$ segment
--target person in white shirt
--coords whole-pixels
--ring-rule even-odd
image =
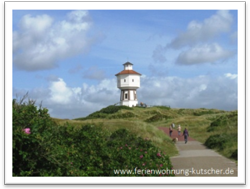
[[[182,126],[178,125],[178,136],[182,135],[181,134],[181,127]]]

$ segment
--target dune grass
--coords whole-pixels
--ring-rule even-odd
[[[80,126],[87,123],[95,124],[108,135],[114,131],[124,127],[138,136],[144,138],[148,138],[159,148],[171,156],[178,154],[174,144],[171,141],[170,137],[157,128],[160,127],[169,127],[171,123],[175,123],[176,127],[180,124],[182,129],[187,128],[189,131],[191,137],[204,144],[209,138],[217,134],[222,141],[225,137],[229,140],[225,142],[223,149],[213,148],[226,157],[230,158],[234,152],[237,153],[237,141],[234,137],[226,137],[231,135],[237,136],[237,111],[228,111],[213,109],[207,109],[203,108],[197,109],[175,109],[162,106],[154,107],[143,108],[139,107],[129,108],[120,108],[108,107],[96,112],[95,112],[84,118],[80,118],[73,120],[64,120],[56,119],[55,122],[62,124],[68,122],[76,126]],[[231,138],[234,138],[232,141]]]

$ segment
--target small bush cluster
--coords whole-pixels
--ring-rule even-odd
[[[208,132],[214,131],[218,128],[221,127],[222,129],[222,127],[226,128],[229,125],[235,124],[236,128],[237,126],[237,121],[238,115],[237,117],[237,112],[233,112],[227,115],[218,116],[214,121],[212,121],[210,125],[207,129]]]
[[[221,151],[222,151],[226,148],[232,144],[237,144],[237,134],[230,134],[225,133],[221,134],[212,135],[205,141],[205,145],[210,148],[213,149],[217,149]],[[235,149],[235,151],[231,153],[231,157],[237,160],[237,149]]]

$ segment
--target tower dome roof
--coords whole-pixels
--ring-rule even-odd
[[[116,76],[126,74],[130,74],[141,75],[141,74],[133,70],[124,70],[120,72],[115,75]]]

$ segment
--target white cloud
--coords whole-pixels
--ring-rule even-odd
[[[51,26],[53,22],[53,19],[47,15],[39,15],[35,17],[31,17],[31,15],[26,15],[20,20],[19,27],[19,31],[14,31],[13,34],[13,51],[15,52],[22,49],[30,48],[30,46],[32,46],[42,38],[44,38],[44,34],[46,34]]]
[[[40,15],[33,17],[30,15],[26,15],[21,19],[18,30],[13,32],[13,44],[14,62],[15,66],[20,69],[29,71],[49,69],[56,67],[58,63],[58,61],[71,56],[88,51],[91,45],[94,41],[94,39],[86,36],[87,32],[89,31],[91,26],[91,22],[87,11],[73,11],[68,14],[66,19],[58,22],[53,22],[53,18],[48,15]]]
[[[224,76],[230,79],[235,79],[239,76],[236,74],[227,73],[225,74],[224,75]]]
[[[168,47],[175,48],[177,49],[187,45],[192,45],[198,43],[203,42],[215,37],[216,36],[221,33],[228,32],[230,31],[232,23],[233,23],[233,18],[229,11],[225,10],[220,10],[214,15],[200,23],[196,21],[192,21],[188,24],[187,29],[187,30],[179,35],[174,39],[172,41],[168,46]]]
[[[73,93],[72,90],[67,87],[65,82],[64,82],[62,78],[59,78],[59,81],[57,81],[51,82],[51,84],[49,88],[51,92],[51,96],[50,100],[54,103],[64,104],[68,104],[70,101]]]
[[[215,62],[219,60],[223,60],[228,58],[232,56],[234,53],[230,51],[224,50],[221,46],[216,43],[212,43],[214,44],[210,44],[198,45],[194,47],[180,53],[176,61],[177,64],[189,65],[193,64],[208,63],[208,62],[211,63]]]

